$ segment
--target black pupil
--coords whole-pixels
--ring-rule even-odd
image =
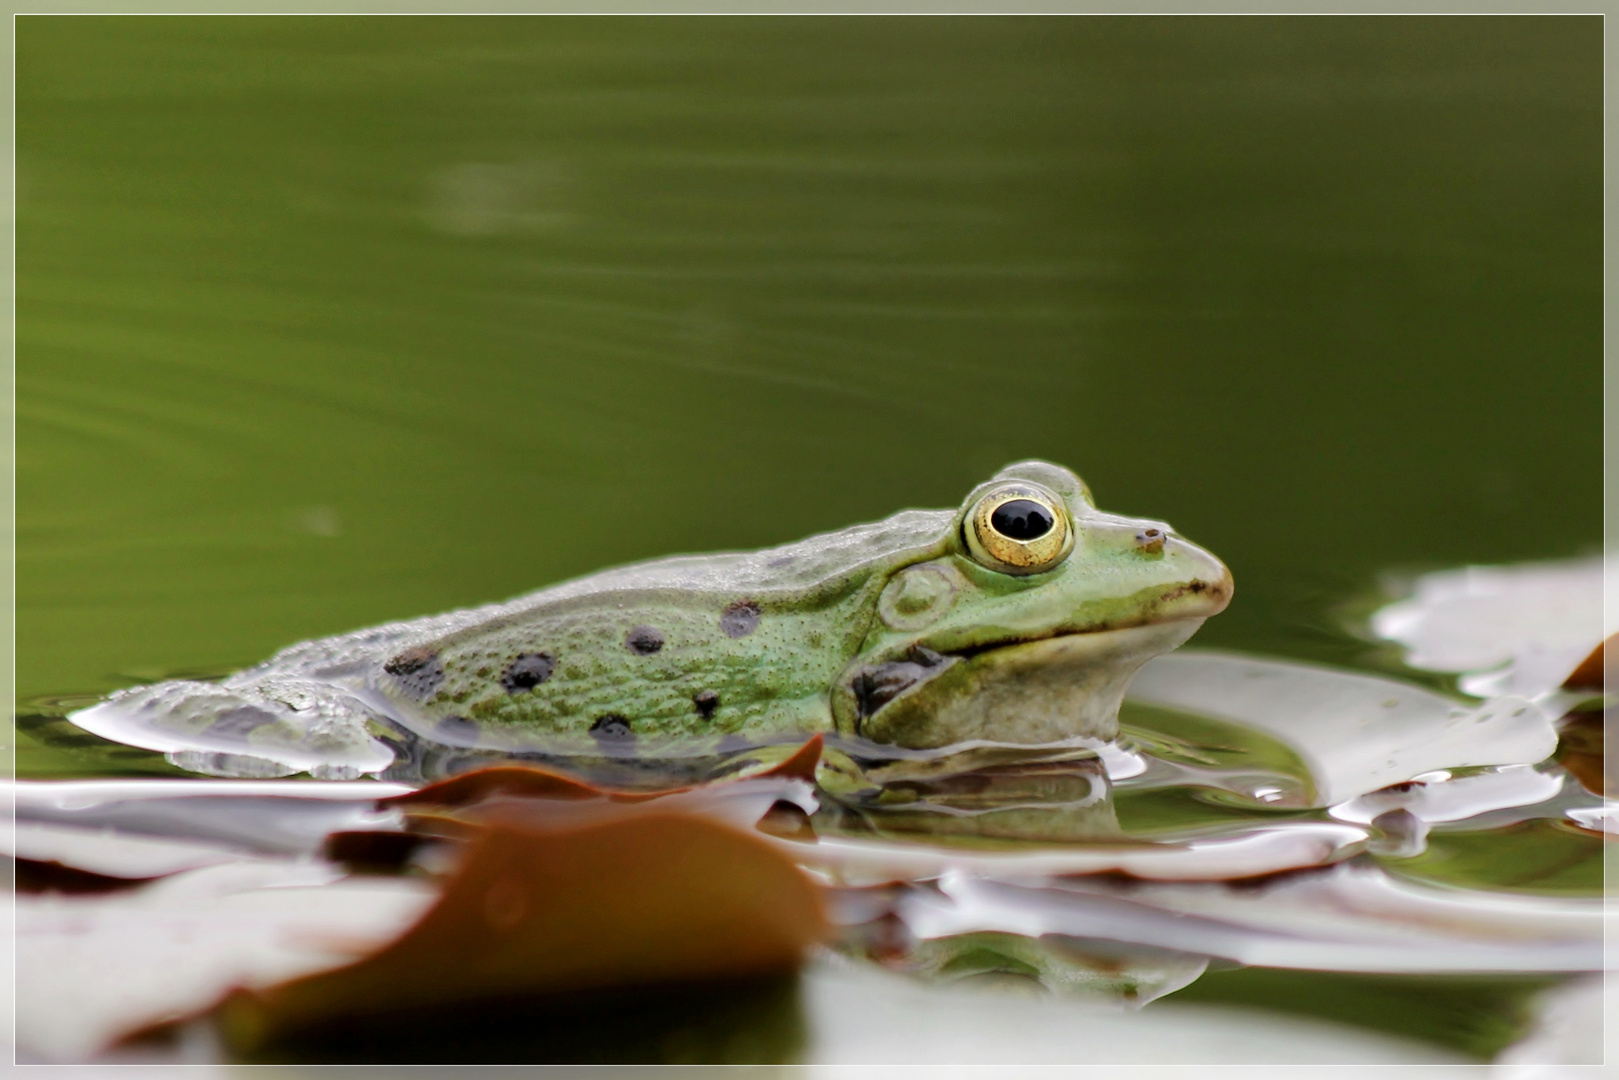
[[[1034,540],[1050,532],[1054,524],[1054,517],[1048,509],[1035,501],[1024,499],[1018,499],[1007,502],[996,508],[991,517],[991,523],[995,530],[1008,538],[1020,541]]]

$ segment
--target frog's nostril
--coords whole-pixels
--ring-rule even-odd
[[[1166,537],[1163,531],[1156,528],[1149,528],[1136,533],[1135,540],[1138,550],[1143,553],[1156,555],[1162,553]]]

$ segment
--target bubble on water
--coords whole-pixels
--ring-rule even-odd
[[[514,163],[463,163],[446,167],[429,178],[426,220],[437,231],[460,237],[482,237],[518,233],[546,232],[565,227],[576,220],[573,192],[576,186],[571,170],[555,162],[529,161]]]

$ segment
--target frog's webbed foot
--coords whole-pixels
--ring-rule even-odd
[[[173,681],[121,691],[90,708],[71,714],[69,719],[83,729],[112,740],[163,752],[175,765],[196,772],[235,777],[272,777],[307,772],[319,779],[350,779],[387,768],[394,761],[394,752],[381,737],[392,729],[383,710],[362,691],[298,676],[281,675],[219,685],[192,681]]]

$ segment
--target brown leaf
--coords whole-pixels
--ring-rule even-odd
[[[342,830],[328,835],[322,849],[323,858],[342,864],[352,873],[389,873],[402,871],[423,845],[432,842],[433,838],[422,833],[378,830]]]
[[[794,970],[807,947],[827,935],[818,887],[784,854],[759,837],[699,816],[627,808],[576,828],[548,830],[531,822],[491,821],[488,830],[473,841],[439,902],[417,925],[379,952],[357,963],[258,991],[238,990],[220,1007],[227,1040],[243,1054],[343,1016],[374,1016],[426,1006],[586,989],[756,975]]]
[[[474,770],[426,785],[413,791],[378,800],[378,807],[426,805],[443,806],[464,806],[497,795],[533,798],[574,800],[606,798],[630,802],[643,801],[686,788],[648,793],[624,791],[598,787],[580,779],[547,769],[517,765],[501,765]]]
[[[1556,760],[1593,794],[1608,795],[1616,789],[1606,772],[1604,750],[1604,720],[1602,713],[1573,713],[1560,723],[1558,748],[1555,754]]]
[[[1607,644],[1615,640],[1618,634],[1600,643],[1569,675],[1564,681],[1563,686],[1574,691],[1587,689],[1601,691],[1604,686],[1605,660],[1605,649]]]
[[[97,894],[135,888],[150,883],[155,877],[129,878],[104,874],[70,866],[54,860],[38,860],[18,857],[10,860],[13,864],[15,887],[18,892],[29,893]]]
[[[757,823],[756,828],[763,832],[785,839],[809,843],[818,842],[818,837],[811,818],[801,807],[787,801],[777,801]]]
[[[770,777],[802,779],[812,784],[816,782],[816,772],[822,753],[824,741],[822,735],[818,733],[807,741],[787,759],[757,775],[757,777]]]

